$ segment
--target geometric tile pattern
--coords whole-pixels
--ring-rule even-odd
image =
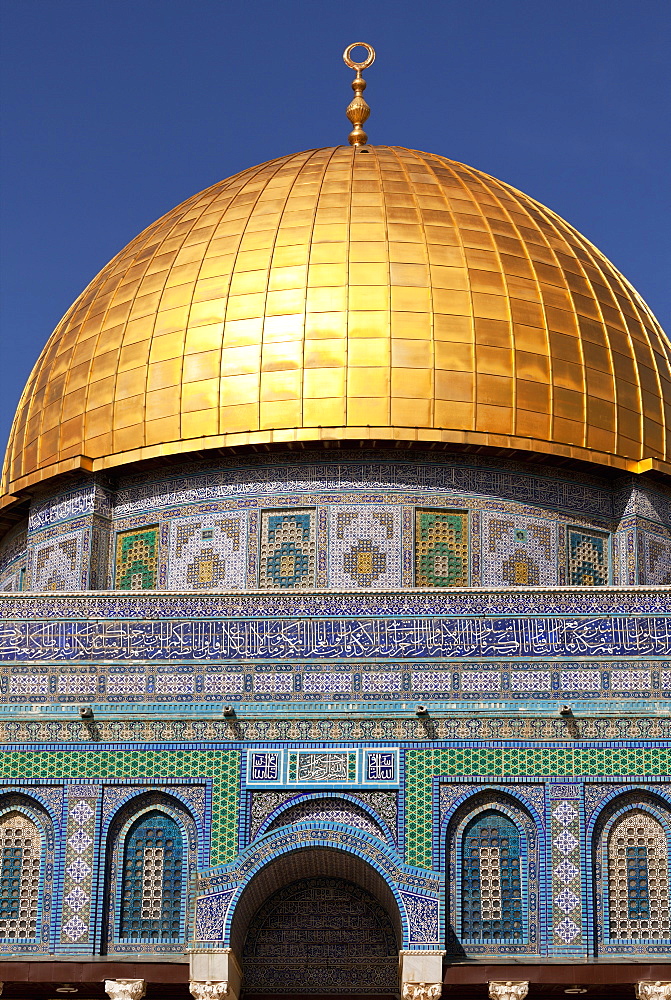
[[[432,793],[432,780],[435,775],[482,775],[502,777],[524,774],[529,776],[618,774],[623,775],[663,775],[669,772],[669,751],[664,747],[625,747],[596,745],[588,747],[570,747],[553,745],[549,747],[493,747],[409,748],[405,750],[406,773],[406,862],[427,869],[432,865],[433,804]]]
[[[38,912],[41,853],[41,837],[36,825],[29,817],[17,811],[12,811],[4,814],[0,820],[0,939],[19,940],[35,939],[38,934]]]
[[[225,517],[200,517],[177,518],[170,523],[169,562],[168,578],[170,590],[194,590],[210,588],[229,589],[241,589],[245,585],[247,512],[236,511]]]
[[[75,532],[36,546],[33,550],[33,555],[31,589],[41,591],[79,590],[81,585],[82,532]]]
[[[483,511],[482,515],[483,529],[483,569],[482,584],[488,586],[499,586],[557,585],[558,580],[558,547],[555,521],[526,518],[517,519]]]
[[[306,800],[284,810],[267,828],[268,832],[283,826],[303,822],[334,823],[343,824],[364,830],[371,835],[386,841],[384,832],[365,810],[346,800],[335,798]]]
[[[568,528],[568,583],[572,586],[600,586],[609,584],[609,541],[608,536],[573,528]]]
[[[390,587],[401,586],[401,507],[369,505],[330,507],[329,546],[329,586],[349,588]]]
[[[559,785],[550,787],[551,848],[552,896],[552,938],[554,946],[559,950],[581,944],[582,938],[580,824],[579,801],[576,797],[580,795],[580,785]]]
[[[68,787],[63,896],[63,906],[61,922],[61,944],[68,946],[77,945],[82,946],[88,941],[90,924],[93,887],[95,881],[94,840],[100,788],[94,785],[73,786]]]
[[[639,533],[640,542],[643,547],[644,561],[643,559],[644,576],[641,582],[650,585],[671,585],[671,537],[665,534],[643,531]]]
[[[156,657],[129,664],[101,660],[86,664],[50,662],[38,666],[24,661],[0,663],[0,703],[37,704],[54,700],[65,705],[90,700],[112,703],[230,703],[248,701],[329,703],[333,701],[386,701],[406,698],[516,701],[524,700],[562,702],[576,698],[616,701],[647,697],[652,690],[656,699],[671,700],[671,671],[664,660],[563,661],[541,664],[537,661],[493,659],[481,661],[476,670],[472,661],[444,657],[438,665],[410,659],[385,661],[323,659],[301,662],[268,663],[250,658],[247,662],[220,659],[209,662],[196,654],[193,662],[167,662]],[[44,722],[34,721],[28,731],[22,721],[19,742],[35,742]],[[48,724],[68,740],[70,716]],[[610,731],[623,732],[622,726],[631,726],[630,716],[607,722]],[[579,726],[585,735],[596,728],[594,718],[584,718]],[[437,718],[435,724],[440,730],[455,723],[453,718]],[[549,732],[557,729],[554,718],[537,723]],[[194,629],[194,639],[207,638],[209,623],[203,623],[200,634]],[[473,723],[479,731],[491,726],[490,720],[474,719]],[[185,728],[190,722],[171,720],[171,725]],[[100,720],[101,731],[108,731],[111,722]],[[602,636],[593,631],[585,640],[599,640]],[[240,725],[257,725],[247,717]],[[518,638],[522,626],[519,622],[513,637]],[[185,640],[186,625],[177,632]],[[519,719],[533,737],[526,720]],[[572,669],[549,669],[560,665]],[[143,632],[137,631],[137,645]]]
[[[315,510],[263,511],[261,522],[259,587],[263,588],[302,589],[314,586],[315,574]]]
[[[122,590],[152,590],[156,588],[158,576],[158,557],[159,531],[156,526],[142,529],[118,533],[116,544],[116,566],[115,589]]]
[[[666,834],[659,820],[640,809],[631,809],[617,820],[610,832],[608,842],[608,865],[609,935],[611,940],[668,940],[671,936],[669,901],[669,854]]]
[[[238,848],[238,806],[240,773],[239,750],[226,748],[185,750],[161,749],[160,753],[148,746],[146,750],[127,749],[79,752],[75,750],[31,751],[4,751],[0,756],[0,776],[15,781],[38,781],[46,775],[53,779],[73,779],[84,782],[113,778],[158,779],[173,777],[197,777],[204,775],[212,777],[212,807],[211,856],[212,864],[221,864],[231,860],[236,856]],[[74,850],[71,854],[72,862],[88,864],[86,854]]]
[[[447,512],[439,510],[416,510],[415,542],[415,585],[421,587],[468,586],[468,514],[464,512]]]
[[[119,941],[179,941],[184,880],[183,876],[182,839],[179,827],[173,819],[154,810],[136,821],[127,834],[123,855],[122,897]]]
[[[245,981],[248,990],[265,993],[312,993],[319,989],[331,993],[371,992],[388,994],[394,991],[398,949],[394,929],[387,911],[369,892],[351,882],[336,878],[303,878],[284,887],[267,899],[251,922],[244,949]]]
[[[463,938],[474,941],[513,941],[519,944],[523,938],[523,915],[522,911],[519,833],[514,823],[507,817],[492,810],[486,810],[471,821],[463,834],[461,930]]]

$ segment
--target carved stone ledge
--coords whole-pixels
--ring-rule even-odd
[[[529,985],[527,981],[522,982],[506,981],[489,981],[489,996],[490,1000],[522,1000],[527,996]]]
[[[146,988],[145,980],[141,979],[117,979],[115,980],[106,980],[104,989],[110,1000],[141,1000],[145,996]]]
[[[641,981],[636,984],[636,996],[637,1000],[671,1000],[671,982],[667,981]]]
[[[405,982],[403,986],[402,996],[403,1000],[439,1000],[442,993],[442,983],[410,982]]]
[[[197,1000],[221,1000],[229,994],[229,985],[227,981],[211,981],[191,981],[189,984],[189,989],[192,996]]]

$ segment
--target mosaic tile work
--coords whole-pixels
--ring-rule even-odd
[[[67,802],[68,806],[66,825],[63,895],[60,941],[62,945],[83,947],[88,943],[92,918],[92,901],[95,877],[95,829],[101,788],[92,785],[69,785],[67,789]]]
[[[83,536],[81,532],[72,532],[36,546],[32,551],[31,589],[44,591],[77,590],[81,588]]]
[[[123,478],[117,494],[105,480],[33,502],[30,517],[30,545],[51,543],[53,532],[70,533],[76,524],[93,532],[90,561],[87,551],[80,588],[109,587],[112,581],[106,576],[106,537],[113,516],[117,532],[144,531],[154,525],[171,528],[177,523],[207,522],[216,517],[226,520],[248,515],[251,522],[262,508],[277,505],[277,510],[316,510],[319,522],[339,510],[360,510],[367,521],[373,508],[401,509],[412,519],[415,507],[439,510],[469,509],[471,522],[470,581],[479,587],[488,574],[491,585],[538,574],[543,581],[542,549],[529,526],[552,525],[557,533],[559,582],[565,584],[567,528],[593,536],[618,527],[626,550],[635,528],[650,526],[664,539],[664,523],[671,505],[661,486],[641,489],[628,479],[613,486],[593,476],[555,469],[535,469],[532,476],[522,463],[452,455],[441,462],[428,453],[403,462],[395,452],[360,453],[342,449],[336,461],[327,461],[322,453],[307,453],[302,463],[290,456],[275,455],[263,461],[239,456],[212,466],[187,461],[177,475],[161,480],[155,472]],[[380,571],[383,559],[392,550],[404,561],[402,586],[414,585],[411,531],[395,547],[389,539],[371,540],[368,528],[360,537],[372,543],[349,556],[350,568],[364,567],[361,589],[389,584],[365,583],[365,578]],[[485,519],[514,524],[519,532],[527,531],[527,541],[496,557],[488,550],[486,524],[481,534],[486,547],[480,560],[479,514]],[[630,565],[630,553],[619,554],[619,539],[613,537],[613,579],[624,584],[646,579],[642,557]],[[159,588],[187,588],[186,567],[172,561],[178,572],[173,582],[165,545],[160,547]],[[317,586],[338,585],[336,577],[328,584],[326,530],[317,531]],[[17,589],[16,573],[7,569],[7,552],[0,550],[0,589]],[[249,566],[247,586],[254,589],[258,584],[257,554],[252,544],[247,551]],[[342,585],[353,586],[342,552],[329,569],[342,576]],[[216,576],[218,568],[205,565],[202,572]],[[619,571],[622,560],[628,573]],[[219,554],[214,544],[212,560]],[[256,542],[257,530],[249,531]]]
[[[310,793],[298,795],[293,791],[257,791],[250,793],[249,822],[249,839],[253,840],[262,828],[270,828],[269,818],[276,810],[283,806],[304,804],[308,809],[321,808],[330,808],[330,802],[335,801],[338,809],[346,807],[364,815],[369,823],[379,831],[382,827],[371,817],[377,816],[382,820],[395,844],[398,839],[398,797],[396,792],[365,791],[357,790],[356,795],[349,794],[345,797],[334,792],[328,793],[320,792],[318,799]],[[287,812],[281,811],[273,822],[281,823]],[[383,832],[383,839],[388,835]],[[373,835],[379,836],[379,832]]]
[[[52,916],[55,908],[54,877],[55,840],[53,822],[44,805],[29,794],[16,793],[10,790],[0,798],[0,939],[3,943],[1,950],[13,954],[44,954],[54,950],[51,934]],[[40,786],[35,791],[57,811],[61,790]]]
[[[34,533],[51,525],[95,514],[105,517],[110,517],[112,509],[112,498],[109,486],[99,482],[87,481],[65,492],[60,491],[45,498],[31,502],[29,521],[29,532]]]
[[[304,801],[289,807],[281,813],[266,829],[270,831],[285,825],[304,822],[331,823],[337,823],[361,829],[373,836],[386,840],[385,833],[364,809],[347,800],[336,798],[324,798]]]
[[[177,824],[170,816],[154,811],[137,820],[128,832],[123,852],[122,894],[119,939],[127,942],[148,941],[175,942],[180,941],[184,892],[183,850],[181,833]]]
[[[0,817],[0,939],[9,941],[35,939],[38,935],[39,884],[42,847],[40,832],[34,822],[27,816],[17,811],[11,811]]]
[[[483,548],[483,565],[482,584],[488,586],[519,586],[556,585],[558,581],[558,553],[557,526],[555,521],[523,517],[519,518],[488,512],[482,512]]]
[[[117,534],[116,549],[115,590],[150,590],[156,588],[158,577],[158,558],[159,532],[156,526]]]
[[[461,928],[463,939],[474,941],[509,941],[521,943],[523,939],[523,918],[520,861],[520,836],[515,824],[507,817],[493,810],[487,810],[471,821],[463,834],[462,857]]]
[[[27,541],[27,534],[25,526],[20,525],[7,533],[0,544],[0,592],[19,592],[27,585],[27,568],[28,564]]]
[[[167,580],[171,589],[195,590],[211,588],[240,590],[245,586],[247,517],[245,512],[232,512],[226,516],[205,516],[174,519],[169,525],[169,550]]]
[[[590,533],[574,528],[568,528],[567,554],[568,562],[568,584],[572,586],[603,586],[609,584],[609,537],[603,534]]]
[[[562,951],[582,945],[581,857],[580,802],[580,785],[550,785],[549,792],[550,801],[552,896],[552,941],[555,949]]]
[[[125,703],[180,704],[206,704],[251,701],[309,703],[379,702],[408,697],[481,702],[504,699],[512,703],[527,700],[555,703],[571,698],[614,701],[655,697],[659,702],[671,699],[671,672],[663,661],[645,660],[583,663],[583,669],[538,669],[538,662],[517,661],[512,671],[499,661],[486,662],[481,669],[464,668],[462,662],[445,659],[440,670],[432,669],[435,664],[412,661],[387,665],[383,663],[328,663],[290,665],[294,669],[273,669],[262,662],[240,664],[179,664],[143,662],[124,669],[120,664],[77,665],[53,663],[40,666],[39,673],[31,663],[0,664],[0,703],[39,704],[49,701],[72,705],[86,698],[118,705]],[[382,771],[383,764],[372,759],[369,765]],[[580,727],[591,726],[591,719],[580,719]]]
[[[431,618],[428,600],[424,605],[424,616],[394,615],[403,602],[382,595],[376,622],[365,616],[366,608],[359,608],[357,617],[345,617],[346,596],[340,603],[339,616],[319,623],[318,629],[309,619],[311,602],[308,596],[299,616],[290,617],[285,605],[250,602],[253,618],[243,618],[243,597],[231,617],[198,616],[198,604],[190,603],[188,618],[183,612],[174,620],[154,611],[154,620],[142,620],[140,605],[131,606],[128,617],[112,616],[92,621],[81,617],[85,603],[76,604],[68,617],[53,614],[59,604],[49,605],[47,618],[38,619],[38,604],[22,605],[22,619],[0,621],[0,660],[8,662],[32,661],[69,662],[100,660],[125,662],[218,660],[276,662],[287,659],[330,660],[385,657],[382,661],[411,658],[544,658],[553,656],[616,657],[654,657],[670,655],[671,649],[668,595],[658,593],[660,613],[629,620],[622,605],[615,614],[611,604],[597,623],[584,605],[575,616],[560,617],[554,608],[543,618],[538,597],[535,593],[517,618],[491,615],[491,603],[482,619],[476,618],[477,601],[463,618],[444,606]],[[0,597],[5,612],[11,611],[10,598]]]
[[[216,466],[190,463],[161,479],[154,471],[121,478],[115,505],[115,516],[122,517],[170,508],[183,503],[212,503],[234,499],[241,494],[270,498],[293,497],[298,493],[326,493],[338,498],[346,491],[370,493],[374,489],[385,489],[390,496],[389,503],[413,503],[418,490],[431,494],[441,494],[441,505],[446,495],[454,496],[447,503],[450,507],[461,506],[461,499],[474,494],[565,511],[579,511],[589,516],[611,517],[613,491],[610,482],[591,474],[551,466],[534,465],[532,474],[528,463],[470,455],[451,454],[441,461],[434,452],[419,452],[405,459],[394,449],[356,449],[338,448],[337,459],[326,460],[324,450],[304,451],[299,459],[289,452],[249,456],[238,455],[221,459]],[[434,500],[427,500],[427,506],[434,506]],[[290,507],[293,500],[283,502]]]
[[[238,847],[238,825],[237,816],[239,793],[240,755],[238,750],[226,748],[188,751],[167,749],[160,745],[161,754],[156,753],[157,748],[92,751],[55,750],[51,751],[7,752],[0,753],[0,778],[23,782],[40,781],[47,773],[51,779],[65,779],[77,781],[92,781],[107,778],[139,778],[145,780],[179,777],[212,777],[212,799],[211,858],[212,864],[222,864],[235,858]]]
[[[361,506],[331,507],[330,512],[329,543],[329,587],[392,587],[401,585],[401,536],[402,508],[369,503]]]
[[[669,904],[669,851],[666,834],[659,820],[640,809],[631,809],[613,824],[608,840],[608,913],[609,935],[611,939],[635,941],[658,941],[671,939],[671,928]]]
[[[298,589],[314,587],[316,564],[316,550],[315,510],[264,511],[261,520],[259,587],[263,589]]]
[[[185,886],[195,877],[197,866],[198,829],[191,814],[170,794],[174,787],[168,786],[164,791],[140,789],[120,807],[107,830],[108,858],[105,874],[105,901],[107,912],[107,951],[119,954],[156,953],[182,954],[188,932]]]
[[[246,990],[265,993],[299,993],[332,992],[397,994],[398,945],[389,915],[377,900],[364,889],[339,878],[306,878],[285,886],[264,903],[250,924],[244,951]]]
[[[538,954],[541,950],[539,914],[539,866],[541,830],[532,814],[506,789],[489,789],[473,784],[471,788],[472,794],[452,813],[446,830],[447,910],[446,948],[449,954],[490,955]],[[543,788],[534,789],[542,794]]]
[[[640,544],[643,550],[644,583],[651,585],[671,585],[671,536],[665,534],[643,531],[639,533]]]
[[[571,776],[609,774],[638,775],[659,775],[669,773],[669,750],[665,747],[622,747],[597,745],[590,747],[581,746],[525,747],[472,747],[432,748],[410,747],[405,751],[406,773],[406,863],[430,869],[432,863],[433,795],[432,778],[439,775],[484,775],[498,777],[519,775],[538,776],[554,775]]]
[[[468,514],[463,512],[448,512],[440,510],[417,510],[415,525],[415,585],[422,587],[468,586]]]

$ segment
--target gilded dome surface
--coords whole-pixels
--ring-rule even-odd
[[[643,301],[605,257],[565,221],[529,197],[486,174],[440,156],[397,147],[338,147],[299,152],[245,171],[190,198],[141,233],[103,269],[72,306],[47,343],[20,400],[7,451],[3,488],[8,493],[72,468],[102,469],[153,456],[242,444],[343,439],[385,439],[504,447],[582,459],[636,471],[667,463],[671,450],[671,345]]]

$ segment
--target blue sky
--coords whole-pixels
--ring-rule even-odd
[[[2,45],[0,332],[2,343],[0,437],[4,443],[24,381],[51,331],[72,301],[107,261],[150,222],[192,194],[248,166],[300,149],[345,142],[349,127],[344,115],[352,73],[340,61],[343,48],[360,39],[375,45],[378,60],[367,73],[370,141],[424,149],[466,162],[513,184],[558,212],[596,244],[635,285],[667,331],[671,331],[671,189],[668,167],[671,149],[671,4],[666,0],[472,0],[466,5],[437,0],[361,0],[357,3],[328,0],[4,0],[0,6]]]

